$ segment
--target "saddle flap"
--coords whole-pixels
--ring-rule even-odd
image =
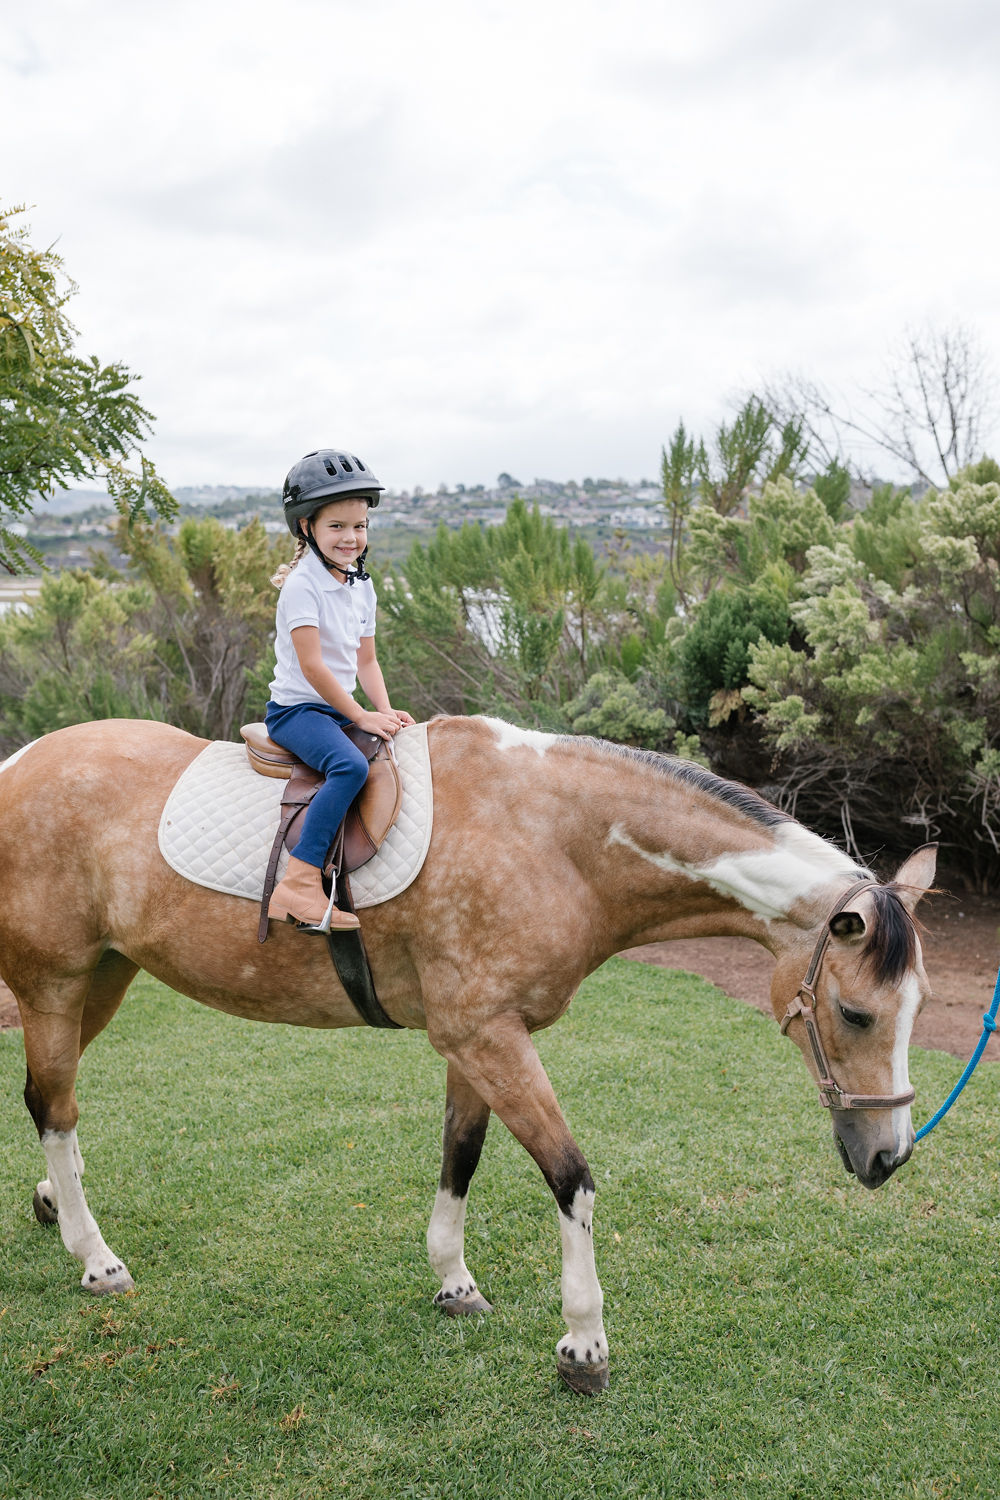
[[[348,873],[360,867],[378,851],[398,817],[402,798],[402,785],[395,762],[388,755],[371,762],[367,782],[349,811],[345,822],[344,837],[343,870]]]

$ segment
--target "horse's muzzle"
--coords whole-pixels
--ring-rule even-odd
[[[895,1140],[887,1140],[882,1123],[871,1126],[861,1117],[842,1111],[833,1111],[833,1126],[835,1144],[847,1171],[855,1176],[867,1189],[874,1190],[884,1184],[893,1173],[909,1159],[914,1143],[912,1127],[908,1125],[906,1138],[901,1147]]]

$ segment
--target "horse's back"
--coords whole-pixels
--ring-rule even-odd
[[[148,720],[110,719],[72,725],[46,735],[0,763],[0,839],[8,816],[16,816],[18,808],[31,817],[43,816],[48,822],[75,817],[94,795],[114,790],[114,801],[154,794],[162,786],[167,792],[184,768],[209,743],[170,725]]]

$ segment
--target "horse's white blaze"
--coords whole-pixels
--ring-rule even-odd
[[[497,736],[499,750],[523,747],[533,748],[539,755],[543,755],[557,742],[557,737],[537,730],[525,729],[509,724],[504,721],[487,717],[485,721]]]
[[[784,824],[774,831],[774,845],[771,849],[723,855],[714,860],[701,863],[680,861],[669,853],[646,850],[636,843],[619,823],[609,830],[606,842],[623,846],[668,873],[678,873],[693,881],[707,884],[713,889],[738,901],[743,907],[766,921],[787,916],[794,903],[815,889],[829,883],[831,876],[840,874],[857,878],[863,874],[849,857],[798,825]]]
[[[570,1216],[559,1213],[563,1255],[562,1278],[562,1311],[568,1332],[556,1347],[560,1357],[591,1365],[607,1362],[608,1347],[602,1319],[603,1295],[596,1273],[593,1243],[593,1219],[594,1191],[579,1187],[575,1193]]]
[[[38,741],[33,741],[22,747],[0,763],[0,772],[9,768],[25,754]]]
[[[476,1295],[478,1289],[464,1262],[464,1229],[468,1197],[458,1198],[444,1188],[438,1188],[427,1234],[428,1255],[432,1267],[441,1280],[440,1299],[461,1299]]]
[[[911,971],[906,977],[901,987],[901,1002],[897,1013],[895,1039],[892,1057],[892,1092],[901,1093],[909,1089],[908,1060],[909,1041],[920,1001],[920,987],[915,973]],[[896,1107],[892,1112],[892,1123],[895,1134],[895,1146],[897,1153],[902,1153],[907,1147],[910,1120],[910,1105]]]
[[[81,1283],[86,1289],[96,1291],[120,1291],[129,1289],[133,1284],[128,1271],[105,1243],[87,1205],[81,1182],[82,1163],[75,1129],[67,1132],[45,1131],[41,1140],[49,1170],[48,1180],[39,1187],[49,1190],[42,1195],[55,1202],[61,1236],[68,1251],[84,1263],[84,1274]]]

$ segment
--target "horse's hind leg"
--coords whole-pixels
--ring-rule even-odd
[[[38,1130],[48,1166],[48,1177],[38,1185],[33,1203],[40,1223],[58,1222],[65,1247],[84,1264],[83,1287],[94,1293],[121,1292],[134,1285],[126,1268],[105,1243],[87,1205],[82,1186],[83,1163],[78,1146],[76,1128],[78,1112],[74,1090],[79,1054],[114,1014],[137,968],[118,954],[106,954],[92,976],[48,983],[44,996],[35,995],[21,1007],[28,1068],[24,1099]]]
[[[568,1330],[557,1346],[558,1371],[569,1386],[582,1394],[594,1394],[608,1385],[608,1347],[603,1322],[603,1295],[596,1273],[593,1238],[594,1183],[587,1165],[562,1116],[556,1097],[527,1031],[516,1019],[495,1023],[491,1031],[453,1048],[439,1047],[450,1063],[455,1062],[481,1100],[486,1102],[537,1162],[557,1202],[563,1254],[562,1283],[562,1311]]]
[[[427,1234],[427,1246],[431,1266],[441,1279],[441,1288],[434,1300],[446,1314],[457,1315],[492,1311],[491,1306],[482,1296],[464,1261],[464,1226],[470,1181],[478,1164],[491,1112],[459,1071],[449,1062],[447,1077],[447,1093],[441,1178]]]

